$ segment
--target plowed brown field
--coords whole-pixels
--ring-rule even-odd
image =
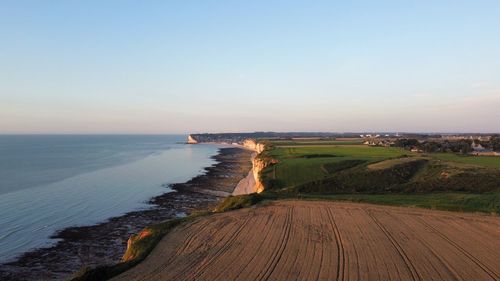
[[[164,238],[144,262],[119,276],[115,280],[321,280],[500,280],[500,218],[492,216],[348,203],[305,201],[281,201],[264,206],[219,214],[200,219],[176,229]]]

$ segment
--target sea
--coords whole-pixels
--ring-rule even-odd
[[[69,227],[95,224],[131,211],[151,208],[147,201],[155,196],[172,191],[168,184],[184,182],[204,172],[206,168],[216,163],[211,157],[218,153],[219,146],[207,144],[189,145],[185,143],[187,136],[183,135],[0,135],[0,263],[11,261],[23,253],[36,248],[50,246],[58,241],[49,237],[57,231]]]

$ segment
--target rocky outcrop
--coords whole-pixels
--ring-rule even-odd
[[[142,240],[151,236],[152,232],[148,229],[147,228],[143,230],[138,234],[137,235],[133,235],[128,239],[127,244],[127,248],[125,253],[122,258],[122,261],[125,262],[130,261],[136,258],[137,258],[138,253],[136,245]]]

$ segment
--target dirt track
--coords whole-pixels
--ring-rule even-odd
[[[293,201],[284,201],[265,206],[220,214],[199,220],[175,230],[162,240],[149,257],[141,264],[119,276],[116,280],[333,280],[500,280],[500,221],[498,217],[348,203]]]

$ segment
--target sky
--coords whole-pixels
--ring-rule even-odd
[[[83,1],[37,0],[0,0],[0,133],[184,133],[272,131],[318,131],[341,132],[370,131],[429,132],[500,132],[500,1],[423,0],[365,1],[208,1],[169,1],[87,0]]]

